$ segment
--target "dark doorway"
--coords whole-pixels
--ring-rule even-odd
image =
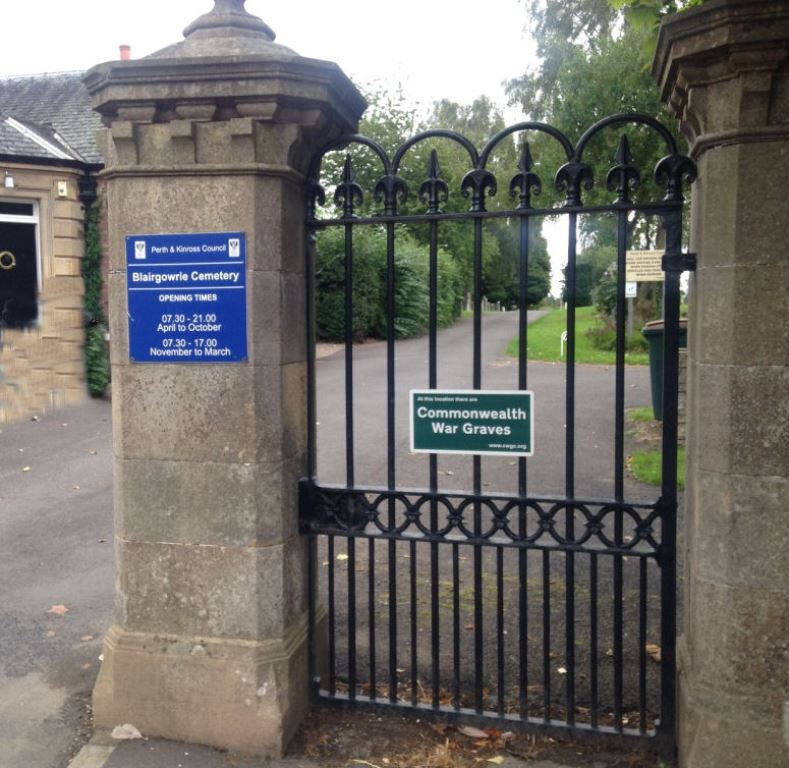
[[[24,327],[36,321],[38,316],[38,285],[36,243],[36,225],[31,223],[12,223],[0,221],[0,324],[10,327]]]

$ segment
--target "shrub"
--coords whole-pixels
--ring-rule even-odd
[[[101,211],[101,200],[96,200],[88,211],[86,218],[85,241],[85,250],[82,265],[82,273],[85,293],[84,301],[86,325],[85,352],[86,380],[90,394],[94,397],[103,397],[110,380],[110,367],[105,338],[106,330],[106,319],[101,305],[102,282],[102,273],[101,269],[102,255],[99,226]]]
[[[616,328],[609,323],[599,318],[598,323],[584,332],[594,348],[605,351],[615,351],[616,347]],[[648,348],[648,344],[644,336],[638,330],[634,330],[633,334],[626,344],[626,352],[645,352]]]
[[[107,345],[105,338],[106,328],[101,324],[91,324],[86,329],[85,357],[86,361],[86,377],[89,393],[94,397],[103,397],[110,380],[110,372]]]
[[[387,334],[387,270],[386,233],[381,227],[354,227],[353,244],[353,338],[369,337],[385,338]],[[395,336],[402,339],[424,333],[429,323],[429,250],[404,233],[400,233],[396,241],[394,260]],[[340,228],[331,228],[318,234],[316,249],[316,322],[318,338],[324,340],[342,340],[345,335],[345,231]],[[449,326],[460,313],[461,277],[459,268],[450,255],[440,250],[438,254],[438,326]]]

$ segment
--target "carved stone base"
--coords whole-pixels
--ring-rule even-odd
[[[260,642],[126,632],[116,624],[110,629],[104,643],[104,660],[93,696],[94,719],[96,730],[108,730],[119,724],[132,723],[147,737],[161,737],[272,757],[280,757],[305,714],[308,682],[307,617],[287,638]]]

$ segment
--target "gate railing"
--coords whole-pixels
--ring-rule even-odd
[[[301,487],[301,530],[309,539],[310,676],[318,697],[333,704],[390,706],[454,717],[487,718],[546,730],[653,739],[665,754],[673,750],[675,721],[677,378],[681,271],[692,268],[691,257],[682,253],[683,184],[696,178],[693,162],[679,153],[674,136],[654,118],[622,113],[596,123],[574,146],[560,131],[540,123],[519,123],[496,134],[479,153],[465,137],[451,131],[431,130],[409,140],[391,157],[373,140],[354,134],[322,150],[310,173],[307,256],[309,329],[309,468]],[[413,490],[398,482],[395,260],[397,226],[427,227],[428,291],[427,386],[438,388],[439,227],[456,222],[471,222],[473,247],[472,388],[482,388],[482,337],[483,225],[492,218],[516,222],[519,295],[517,388],[527,390],[527,295],[531,223],[537,218],[564,217],[568,225],[567,304],[564,416],[564,494],[535,494],[529,489],[528,458],[516,458],[513,493],[487,493],[481,456],[472,456],[468,492],[440,488],[438,456],[428,455],[428,487]],[[616,335],[614,385],[613,491],[610,498],[593,498],[576,484],[576,271],[578,216],[603,213],[616,220]],[[662,484],[659,498],[648,503],[625,498],[625,277],[630,217],[656,217],[665,232]],[[382,416],[387,452],[385,484],[378,486],[358,482],[354,389],[354,230],[366,226],[382,227],[386,234],[386,410]],[[344,229],[345,408],[344,483],[328,484],[317,477],[314,233],[333,226]],[[655,182],[665,190],[661,200],[633,200],[641,178],[624,133],[605,183],[615,199],[607,204],[585,205],[582,197],[595,183],[584,152],[604,131],[635,128],[658,136],[666,151],[654,171]],[[542,188],[527,141],[520,145],[520,161],[506,180],[516,206],[486,209],[501,183],[489,169],[492,153],[517,137],[546,136],[557,144],[565,160],[555,173],[555,186],[565,197],[557,206],[536,208],[532,201]],[[469,211],[441,211],[450,192],[433,148],[418,192],[425,209],[401,211],[410,193],[402,169],[409,150],[438,140],[456,144],[468,155],[469,168],[459,187],[470,202]],[[381,166],[369,189],[380,208],[371,212],[348,153],[329,208],[321,181],[321,161],[327,153],[356,145],[372,152]],[[659,624],[660,671],[647,655],[648,632]]]

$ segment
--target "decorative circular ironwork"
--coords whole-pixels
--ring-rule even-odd
[[[7,271],[11,270],[16,266],[17,262],[15,255],[9,251],[2,251],[0,254],[0,269]]]

